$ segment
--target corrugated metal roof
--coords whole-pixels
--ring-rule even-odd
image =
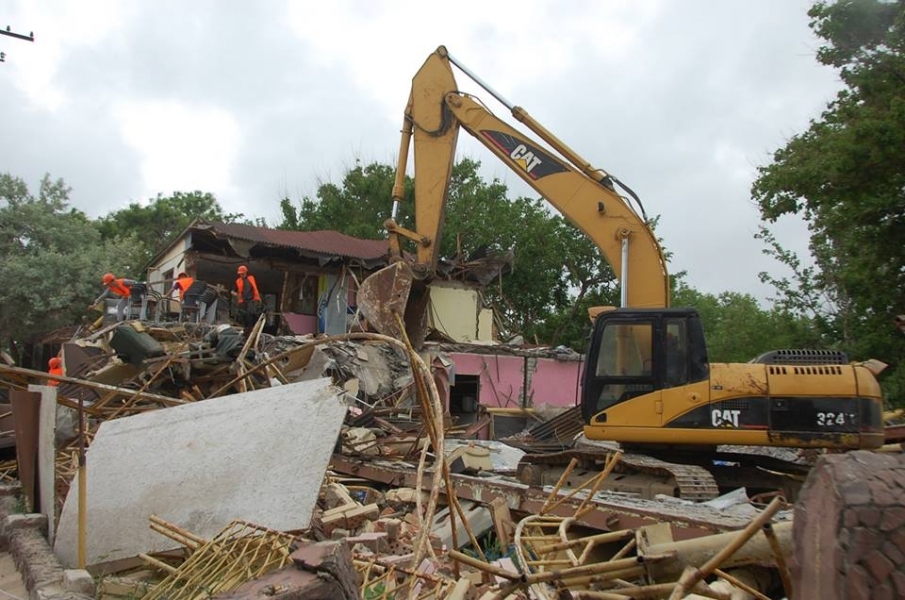
[[[215,222],[199,222],[194,225],[195,229],[212,231],[219,235],[267,245],[298,249],[319,254],[352,258],[363,260],[375,260],[386,256],[388,252],[388,240],[369,240],[352,237],[333,230],[311,231],[291,231],[265,228],[239,224],[231,224]]]

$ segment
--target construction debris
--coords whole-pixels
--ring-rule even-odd
[[[679,598],[689,594],[711,598],[778,598],[793,591],[791,505],[781,497],[750,497],[745,489],[703,494],[699,500],[636,492],[630,477],[620,472],[624,461],[638,461],[616,448],[595,448],[595,469],[573,443],[582,426],[577,410],[566,410],[505,439],[487,439],[491,430],[478,419],[464,427],[453,420],[435,382],[444,360],[426,360],[405,342],[368,332],[316,338],[265,336],[261,320],[248,337],[235,328],[181,323],[115,325],[63,345],[65,376],[0,365],[0,376],[8,389],[30,392],[24,401],[40,403],[38,426],[21,426],[17,437],[38,446],[29,464],[38,464],[39,507],[48,517],[50,540],[64,564],[86,566],[100,577],[99,598],[186,598],[205,597],[502,599],[507,598]],[[544,465],[560,455],[570,458],[535,482],[525,457]],[[80,510],[81,473],[88,481]]]

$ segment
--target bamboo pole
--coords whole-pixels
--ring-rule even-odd
[[[166,572],[171,575],[177,572],[177,568],[155,558],[143,553],[139,553],[139,557],[149,564],[157,568]]]
[[[578,460],[573,457],[545,501],[544,504],[538,512],[539,515],[545,515],[549,509],[553,499],[557,497],[559,491],[565,484],[570,474],[578,464]]]
[[[781,547],[780,543],[772,526],[772,523],[768,522],[763,525],[763,532],[769,543],[775,558],[780,578],[784,592],[787,598],[793,598],[793,588],[790,571]]]
[[[781,506],[780,498],[776,497],[761,513],[758,517],[753,520],[724,548],[709,560],[701,568],[688,567],[675,585],[668,600],[680,600],[693,586],[707,577],[717,568],[750,540],[763,527],[765,523],[769,522]]]
[[[771,600],[770,598],[739,579],[719,569],[715,569],[713,573],[727,582],[736,587],[753,596],[758,600]],[[787,598],[791,598],[791,596],[786,596]]]

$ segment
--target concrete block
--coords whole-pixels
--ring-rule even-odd
[[[176,542],[149,529],[149,519],[153,514],[209,540],[237,518],[280,531],[307,528],[347,407],[331,380],[323,378],[152,411],[102,423],[87,453],[87,565],[92,565],[180,547]],[[73,567],[77,562],[78,482],[73,481],[61,515],[54,549],[65,566]]]
[[[80,593],[89,596],[94,596],[96,592],[96,587],[94,579],[88,571],[83,569],[68,569],[63,571],[63,586],[67,591]]]
[[[47,526],[47,517],[39,513],[30,513],[28,514],[11,514],[4,519],[3,526],[3,531],[7,534],[12,531],[22,529],[34,529],[45,533]]]
[[[17,496],[21,493],[21,485],[18,483],[5,483],[0,485],[0,497]]]

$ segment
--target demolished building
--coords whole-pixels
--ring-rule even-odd
[[[622,451],[608,452],[600,471],[591,472],[574,459],[554,481],[530,484],[517,475],[525,454],[567,448],[581,428],[569,411],[548,418],[538,405],[573,406],[582,360],[567,349],[537,349],[471,340],[457,343],[440,335],[418,351],[396,339],[354,330],[352,318],[341,332],[268,333],[264,316],[247,339],[233,327],[173,320],[105,324],[77,333],[62,349],[65,376],[57,377],[12,366],[0,367],[0,377],[13,396],[18,461],[5,469],[16,476],[27,505],[39,511],[60,568],[86,566],[101,583],[96,593],[103,597],[312,597],[427,598],[682,597],[689,593],[712,597],[805,597],[801,582],[827,575],[794,557],[793,506],[782,497],[750,498],[742,491],[708,501],[644,496],[622,485]],[[822,541],[837,535],[847,570],[868,577],[876,590],[895,590],[894,571],[903,564],[893,551],[903,526],[879,484],[870,484],[867,497],[852,485],[832,507],[837,521],[794,518]],[[901,469],[895,461],[875,470],[889,492]],[[886,558],[857,554],[854,535]],[[141,338],[141,353],[122,339]]]

